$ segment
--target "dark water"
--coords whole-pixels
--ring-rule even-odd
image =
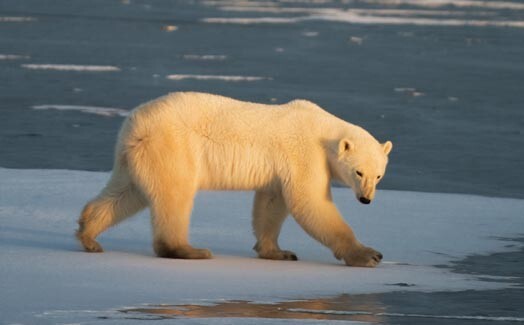
[[[524,198],[524,29],[511,22],[524,22],[524,1],[511,1],[516,6],[504,7],[505,2],[490,1],[464,7],[448,4],[441,7],[427,7],[422,0],[418,4],[381,5],[374,1],[287,1],[241,2],[237,1],[89,0],[1,0],[0,7],[0,166],[15,168],[48,168],[90,170],[111,170],[114,141],[123,117],[82,113],[77,110],[33,109],[39,105],[69,105],[131,109],[140,103],[173,91],[189,90],[210,92],[263,103],[282,103],[295,98],[309,99],[348,121],[365,127],[379,139],[395,142],[388,173],[381,186],[390,189],[480,194],[494,196]],[[506,317],[524,317],[523,287],[509,290],[430,293],[398,292],[385,294],[337,297],[347,309],[354,306],[347,301],[372,302],[380,308],[362,316],[370,321],[380,313]],[[518,276],[522,285],[524,253],[520,252],[471,257],[453,266],[457,272]],[[492,324],[501,320],[425,318],[380,315],[378,322],[396,324]],[[117,71],[68,71],[28,68],[27,64],[57,64],[117,67]],[[261,18],[299,18],[285,23],[229,24],[204,22],[204,18]],[[200,80],[193,79],[171,80],[165,77],[172,75],[252,76],[262,78],[254,81]],[[325,9],[356,9],[357,18],[369,22],[364,24],[332,21],[340,11],[331,12],[314,11]],[[502,3],[502,8],[493,8],[484,4]],[[404,20],[403,24],[391,24],[391,18]],[[403,11],[377,12],[372,9]]]
[[[86,114],[77,111],[33,110],[33,105],[79,105],[130,109],[140,103],[172,91],[195,90],[222,94],[242,99],[270,103],[282,103],[295,98],[307,98],[339,116],[368,129],[382,141],[391,139],[395,145],[388,173],[381,188],[444,192],[458,192],[524,198],[524,139],[523,135],[524,117],[524,28],[515,27],[439,26],[449,20],[497,23],[524,21],[524,11],[521,7],[495,9],[483,6],[457,7],[450,5],[435,8],[408,4],[393,6],[375,4],[371,1],[279,1],[269,2],[132,0],[56,1],[3,0],[0,5],[0,54],[21,57],[0,60],[0,166],[16,168],[60,168],[90,170],[111,170],[112,150],[122,118]],[[359,17],[399,18],[408,20],[405,24],[393,25],[382,23],[360,24],[328,21],[335,15],[287,23],[235,24],[205,23],[204,18],[260,17],[281,18],[312,16],[311,9],[360,9]],[[121,70],[106,72],[85,72],[26,69],[22,64],[110,65]],[[268,78],[259,81],[187,80],[170,80],[165,77],[172,74],[255,76]],[[414,19],[432,19],[430,25],[413,25]],[[204,59],[198,55],[220,55],[222,59]],[[13,21],[5,17],[27,17],[30,21]],[[399,12],[377,12],[370,9],[404,10]]]
[[[121,309],[119,314],[111,316],[118,318],[148,320],[167,320],[171,319],[228,317],[235,318],[263,318],[296,320],[345,320],[384,324],[511,324],[524,322],[524,248],[516,252],[487,255],[475,255],[454,263],[451,267],[457,272],[471,274],[514,277],[510,282],[519,284],[514,288],[501,290],[423,293],[401,290],[409,284],[398,283],[399,291],[379,294],[342,295],[335,297],[314,298],[306,297],[300,300],[269,304],[249,301],[219,301],[213,304],[152,305]],[[524,238],[516,241],[522,243]]]

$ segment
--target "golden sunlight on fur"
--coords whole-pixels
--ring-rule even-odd
[[[151,210],[155,252],[159,257],[194,259],[212,258],[210,250],[193,248],[187,239],[194,196],[198,190],[256,190],[253,211],[253,229],[257,241],[254,248],[262,259],[297,260],[296,254],[279,248],[278,237],[284,220],[289,213],[307,233],[332,250],[337,259],[343,259],[347,265],[374,267],[383,259],[380,253],[360,243],[342,217],[331,199],[331,180],[337,180],[352,188],[358,200],[366,204],[374,199],[376,185],[384,175],[392,145],[389,141],[381,144],[365,130],[335,117],[309,101],[297,100],[281,105],[267,105],[240,101],[216,95],[189,92],[185,93],[172,93],[142,105],[135,109],[123,123],[116,146],[113,171],[108,183],[98,196],[86,204],[80,217],[77,237],[87,252],[102,252],[102,247],[95,239],[103,231],[147,207]]]

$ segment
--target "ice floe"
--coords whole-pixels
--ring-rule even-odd
[[[215,17],[203,18],[202,22],[221,24],[290,24],[313,20],[328,21],[357,24],[398,25],[443,26],[504,27],[524,28],[524,21],[499,19],[496,11],[482,11],[410,9],[358,8],[344,9],[346,8],[292,7],[245,6],[238,5],[218,5],[219,10],[235,12],[253,12],[266,13],[274,15],[266,17]],[[370,3],[384,5],[399,5],[406,4],[428,8],[438,8],[451,5],[451,1],[441,1],[435,0],[431,1],[391,0],[369,0]],[[524,8],[524,4],[495,2],[460,1],[453,5],[460,7],[469,7],[477,5],[485,9],[508,9],[513,4],[516,9]],[[277,16],[284,14],[287,16]]]
[[[21,64],[23,68],[35,70],[54,70],[61,71],[94,72],[107,72],[120,71],[120,68],[115,66],[101,65],[85,65],[63,64]]]
[[[0,22],[26,22],[35,21],[36,19],[32,17],[13,16],[0,16]]]
[[[202,55],[194,54],[187,54],[183,55],[183,58],[189,60],[194,60],[213,61],[222,61],[227,59],[227,56],[225,55],[220,55],[206,54]]]
[[[216,80],[236,82],[246,81],[250,82],[252,81],[271,80],[271,78],[258,76],[249,76],[227,75],[209,75],[187,74],[172,74],[165,77],[170,80],[185,80],[189,79],[198,80]]]
[[[397,291],[399,287],[391,284],[409,284],[400,288],[409,291],[477,290],[506,288],[515,285],[506,278],[491,277],[484,281],[482,274],[458,274],[434,265],[446,264],[469,255],[520,249],[519,244],[509,248],[507,238],[522,236],[524,200],[448,194],[389,191],[379,191],[373,205],[365,206],[358,203],[349,189],[333,188],[333,199],[362,242],[383,251],[386,261],[374,269],[347,267],[335,260],[330,252],[308,236],[289,218],[284,225],[280,242],[281,247],[294,250],[301,260],[296,262],[271,261],[254,258],[250,216],[253,194],[246,192],[202,192],[197,195],[191,226],[192,242],[198,247],[208,247],[214,251],[216,258],[204,261],[173,260],[154,257],[151,247],[150,221],[147,210],[102,235],[99,239],[106,250],[103,254],[82,253],[74,238],[76,221],[84,203],[96,195],[109,178],[109,173],[59,170],[21,170],[0,168],[0,262],[0,288],[0,321],[6,323],[52,324],[77,322],[83,317],[103,322],[104,311],[143,304],[178,304],[201,301],[240,300],[275,302],[291,299],[349,294]],[[454,319],[462,316],[443,316]]]
[[[0,54],[0,60],[15,60],[28,59],[31,57],[26,55],[6,54]]]
[[[202,21],[206,23],[225,24],[241,24],[245,25],[252,24],[291,24],[304,21],[319,20],[356,24],[381,25],[407,25],[430,26],[446,26],[450,27],[457,26],[486,27],[505,27],[524,28],[524,21],[502,20],[459,19],[451,18],[438,19],[434,18],[406,17],[364,15],[353,10],[335,10],[330,12],[326,12],[313,15],[296,17],[266,17],[244,18],[236,17],[222,18],[203,18]]]
[[[130,111],[118,108],[102,107],[91,106],[71,105],[57,105],[53,104],[51,105],[47,105],[35,105],[31,107],[35,110],[49,110],[72,111],[78,111],[84,113],[92,114],[111,117],[114,116],[120,116],[124,117],[128,115]]]
[[[446,6],[459,7],[498,9],[524,10],[524,3],[513,1],[514,2],[506,1],[488,1],[466,0],[357,0],[355,1],[364,3],[394,6],[409,5],[411,6],[433,8]]]

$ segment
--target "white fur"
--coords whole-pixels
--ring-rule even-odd
[[[378,178],[384,175],[391,143],[380,144],[365,130],[335,117],[309,101],[296,100],[283,105],[266,105],[240,101],[220,96],[201,93],[173,93],[142,105],[135,109],[124,122],[117,143],[112,178],[99,196],[87,204],[79,221],[80,227],[77,235],[87,251],[103,251],[95,238],[106,229],[147,206],[151,208],[155,250],[159,256],[186,258],[210,258],[209,250],[192,248],[188,241],[188,230],[194,195],[199,190],[256,190],[253,214],[253,225],[257,243],[255,247],[260,257],[276,259],[297,259],[293,253],[279,249],[277,240],[283,220],[290,213],[306,232],[331,249],[337,258],[344,259],[348,265],[371,266],[377,265],[382,255],[357,241],[352,230],[344,221],[331,199],[330,184],[332,180],[337,180],[353,188],[357,198],[373,199]]]

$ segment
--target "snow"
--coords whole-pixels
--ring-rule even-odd
[[[477,8],[500,9],[524,10],[524,4],[516,2],[502,1],[487,1],[465,0],[426,0],[422,1],[418,0],[357,0],[360,2],[378,5],[391,5],[395,6],[406,5],[410,5],[420,7],[426,7],[431,8],[447,6]]]
[[[249,82],[254,81],[267,80],[272,78],[256,76],[252,76],[220,75],[208,75],[186,74],[173,74],[166,76],[167,79],[174,80],[184,80],[188,79],[201,80],[216,80],[236,82],[243,81],[247,81]]]
[[[115,116],[119,116],[124,117],[129,115],[130,111],[123,109],[119,108],[105,107],[87,106],[77,105],[65,105],[47,104],[42,105],[34,105],[31,107],[35,110],[48,110],[71,111],[78,111],[83,113],[92,114],[110,117]],[[75,91],[82,91],[77,89],[75,87]]]
[[[524,28],[524,21],[503,19],[498,15],[500,11],[509,9],[516,10],[524,9],[524,4],[503,2],[467,1],[461,1],[453,2],[437,0],[428,1],[410,0],[362,0],[358,2],[387,6],[400,6],[407,5],[427,8],[422,10],[418,9],[391,9],[357,8],[348,9],[342,8],[294,7],[275,7],[235,4],[227,3],[229,2],[211,4],[226,12],[242,12],[265,13],[276,15],[287,14],[282,17],[211,17],[203,18],[201,22],[216,24],[238,24],[242,25],[253,24],[294,24],[307,21],[322,21],[371,25],[402,25],[455,27],[459,26],[480,27],[501,27]],[[490,11],[455,10],[442,10],[434,8],[451,5],[461,8],[480,7]],[[290,14],[300,15],[302,16],[286,16]]]
[[[524,21],[487,20],[471,19],[442,19],[426,18],[404,17],[388,17],[382,16],[362,15],[359,11],[347,10],[330,9],[322,14],[297,17],[267,17],[245,18],[236,17],[224,18],[211,17],[202,19],[201,22],[216,24],[238,24],[242,25],[255,24],[291,24],[311,20],[328,21],[354,24],[377,25],[404,25],[427,26],[440,26],[455,27],[459,26],[482,27],[501,27],[524,28]]]
[[[28,22],[35,21],[35,18],[31,17],[26,17],[8,16],[0,16],[0,22]]]
[[[182,56],[184,57],[182,58],[189,60],[203,60],[201,61],[215,60],[219,61],[226,60],[228,56],[224,55],[205,54],[203,55],[191,54],[187,54]]]
[[[476,320],[499,321],[524,322],[524,318],[520,317],[501,317],[479,316],[445,315],[437,315],[417,314],[395,313],[382,312],[380,313],[366,312],[360,311],[352,312],[336,310],[316,310],[296,308],[297,309],[288,309],[288,311],[306,313],[318,314],[341,315],[361,315],[384,316],[404,317],[424,318],[464,320]]]
[[[342,3],[361,3],[373,5],[392,6],[411,6],[425,8],[439,8],[443,7],[466,8],[480,8],[494,10],[503,10],[507,9],[514,10],[524,10],[524,4],[514,1],[488,1],[484,0],[480,1],[476,0],[343,0]],[[329,3],[336,3],[335,1],[329,0],[315,0],[311,1],[305,0],[301,0],[295,1],[291,0],[269,1],[264,2],[248,1],[235,1],[222,0],[218,1],[203,1],[204,4],[212,6],[249,8],[250,7],[256,8],[260,7],[280,9],[279,5],[287,3],[322,5]]]
[[[82,252],[73,235],[79,213],[84,203],[98,192],[109,177],[109,173],[56,170],[17,170],[0,168],[0,300],[0,324],[105,323],[100,317],[108,316],[111,324],[127,323],[125,319],[119,320],[119,309],[148,304],[207,303],[227,299],[274,302],[286,300],[399,290],[395,283],[408,283],[402,290],[426,291],[505,288],[513,285],[510,278],[497,282],[498,278],[458,274],[433,266],[461,259],[468,255],[510,250],[508,238],[522,236],[524,200],[461,195],[391,191],[379,191],[375,202],[368,206],[359,204],[349,189],[335,188],[332,194],[341,212],[363,242],[381,251],[386,260],[376,269],[347,267],[333,258],[330,252],[305,234],[290,217],[286,223],[281,236],[281,247],[296,251],[300,262],[258,260],[251,248],[254,243],[250,223],[252,192],[203,192],[197,196],[192,221],[192,243],[197,247],[208,247],[215,253],[215,259],[194,261],[155,258],[152,251],[148,211],[144,212],[101,235],[100,240],[106,251],[102,254],[90,254]],[[238,319],[237,323],[289,323],[284,320],[252,320]],[[234,323],[221,319],[208,319],[205,323]],[[190,325],[199,320],[182,320]]]
[[[14,60],[25,59],[29,59],[30,57],[25,55],[7,54],[0,54],[0,60]]]
[[[65,71],[88,72],[108,72],[119,71],[121,69],[115,66],[99,65],[85,65],[63,64],[23,64],[20,66],[27,69],[36,70],[50,70]]]

